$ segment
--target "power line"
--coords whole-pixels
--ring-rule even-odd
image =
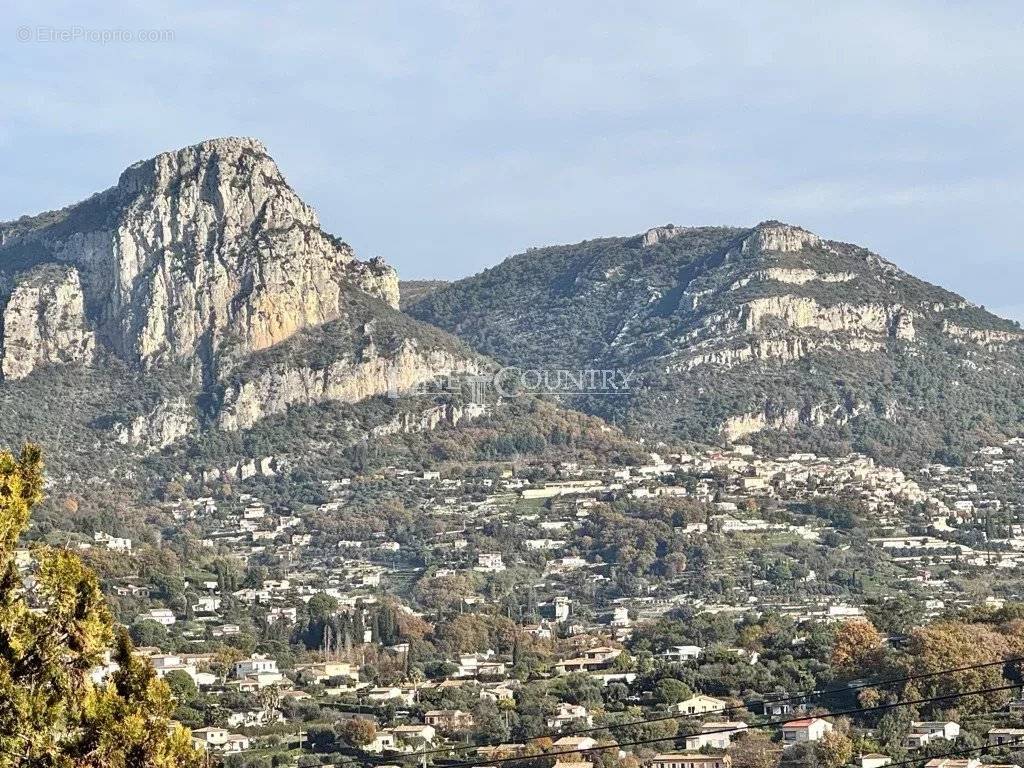
[[[992,749],[1020,744],[1024,743],[1024,737],[1020,737],[998,744],[987,744],[977,747],[948,751],[940,754],[910,758],[897,762],[891,762],[886,764],[883,768],[898,768],[902,766],[914,765],[924,760],[943,759],[949,757],[955,757],[967,755],[975,753],[982,753]]]
[[[818,689],[780,698],[765,700],[762,704],[776,704],[800,701],[807,698],[846,693],[867,688],[882,687],[899,683],[985,668],[1023,662],[1024,657],[1016,657],[1008,659],[965,666],[961,667],[911,675],[874,682],[866,682],[848,685],[842,688]],[[737,705],[712,712],[688,714],[682,713],[634,720],[555,733],[548,733],[533,737],[528,741],[534,741],[545,737],[558,738],[619,729],[627,727],[671,720],[687,719],[701,714],[714,715],[722,715],[747,709],[746,705]],[[410,753],[406,757],[422,757],[431,755],[456,753],[497,744],[484,745],[456,745]],[[355,757],[349,761],[358,761]]]
[[[884,711],[906,706],[914,706],[973,695],[979,695],[1020,688],[1019,684],[1012,684],[908,701],[888,703],[866,708],[858,708],[829,712],[814,716],[821,719],[825,718]],[[675,742],[697,736],[736,732],[734,728],[722,728],[658,738],[652,738],[606,745],[598,745],[589,750],[569,749],[543,753],[543,757],[555,757],[592,751],[600,751],[667,742]],[[508,762],[523,760],[522,756],[509,758],[497,758],[481,761],[463,761],[449,764],[453,768],[477,768],[481,766],[501,765]],[[748,725],[747,730],[761,729],[774,726],[783,726],[808,719],[807,717],[796,717]]]
[[[857,708],[823,713],[815,717],[825,718],[884,711],[905,706],[912,706],[976,695],[1018,689],[1018,683],[995,687],[948,694],[916,700],[889,703],[863,708]],[[675,742],[693,737],[727,733],[733,733],[736,729],[730,727],[635,741],[595,747],[591,750],[570,749],[544,753],[545,758],[591,751],[600,751],[628,746],[639,746],[656,743]],[[872,687],[883,684],[931,677],[1014,662],[1021,659],[999,661],[910,676],[874,684],[860,684],[860,687]],[[489,745],[460,745],[417,752],[396,756],[395,759],[424,758],[430,755],[465,751]],[[648,718],[591,729],[591,731],[601,730],[673,720],[688,719],[687,714],[668,717]],[[468,768],[479,766],[497,765],[524,759],[524,757],[496,758],[484,761],[462,761],[449,764],[460,768]],[[789,717],[748,725],[748,729],[759,729],[776,726],[781,726],[806,719],[806,717]],[[338,764],[349,764],[354,762],[375,763],[374,758],[353,758]],[[546,734],[547,738],[553,735],[563,736],[572,734]],[[528,741],[535,741],[546,736],[537,736]],[[838,691],[853,690],[850,687]],[[718,712],[708,714],[722,714]]]
[[[841,694],[868,688],[883,687],[899,683],[985,668],[1010,664],[1024,661],[1024,656],[1009,659],[984,663],[939,671],[905,676],[900,678],[892,678],[882,681],[851,684],[841,688],[820,689],[775,699],[766,699],[759,703],[766,705],[796,702],[807,698]],[[719,715],[748,709],[746,703],[706,713],[680,713],[602,726],[591,727],[557,734],[561,736],[572,736],[626,727],[636,724],[643,724],[698,716],[696,714]]]

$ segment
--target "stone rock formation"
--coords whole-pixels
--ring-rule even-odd
[[[41,365],[91,362],[95,353],[95,338],[85,318],[83,294],[77,271],[69,267],[41,267],[21,276],[7,300],[0,317],[0,348],[2,352],[0,370],[4,379],[14,380],[24,378]]]

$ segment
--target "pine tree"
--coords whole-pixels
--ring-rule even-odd
[[[42,461],[39,449],[29,445],[18,458],[0,451],[0,768],[190,768],[202,765],[202,755],[193,749],[188,732],[169,718],[175,705],[168,685],[156,677],[151,665],[133,656],[131,642],[123,630],[115,635],[114,623],[95,576],[73,552],[37,546],[32,552],[34,587],[26,591],[15,553],[19,537],[28,524],[31,509],[42,497]],[[89,671],[102,664],[112,646],[119,668],[107,684],[93,684]]]

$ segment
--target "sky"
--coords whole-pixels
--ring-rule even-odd
[[[139,4],[5,0],[0,36],[0,220],[57,208],[111,186],[129,163],[214,136],[245,135],[263,139],[291,185],[319,212],[324,228],[351,243],[360,257],[383,256],[405,278],[455,278],[471,274],[529,247],[641,232],[657,224],[746,226],[771,218],[798,224],[826,237],[864,245],[908,270],[1007,316],[1024,320],[1024,150],[1024,6],[1017,2],[637,2],[498,0],[475,2],[147,2]]]

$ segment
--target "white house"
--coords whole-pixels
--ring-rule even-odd
[[[105,533],[96,531],[94,534],[94,541],[98,544],[102,544],[108,549],[115,552],[128,553],[132,552],[132,540],[129,538],[115,537]]]
[[[833,730],[832,724],[825,720],[815,717],[791,721],[782,726],[783,745],[789,745],[820,740],[826,734]]]
[[[706,722],[701,727],[701,733],[687,737],[685,743],[686,749],[696,751],[707,747],[724,750],[730,746],[732,737],[745,731],[748,727],[746,723],[738,721],[728,721],[724,722]]]
[[[254,654],[248,658],[239,661],[234,664],[234,679],[243,680],[250,679],[255,680],[260,688],[280,683],[284,678],[277,666],[277,661],[263,654]]]
[[[552,715],[548,716],[546,722],[549,729],[559,729],[567,725],[577,723],[581,723],[590,726],[593,724],[593,718],[585,707],[581,705],[575,705],[563,702],[558,705],[558,711]]]
[[[145,621],[147,620],[154,621],[166,627],[175,624],[176,619],[172,610],[165,608],[153,608],[147,612],[138,616],[136,621]]]
[[[192,731],[193,745],[199,749],[226,752],[240,752],[250,748],[250,741],[248,737],[229,733],[226,729],[214,727],[208,727]]]
[[[989,745],[1000,746],[1004,744],[1019,745],[1024,741],[1024,729],[1020,728],[992,728],[987,733]]]
[[[159,654],[148,657],[158,678],[162,678],[172,671],[183,671],[195,680],[197,675],[197,670],[195,664],[187,662],[179,656],[174,654]]]
[[[687,645],[681,646],[672,646],[661,653],[661,657],[667,661],[674,662],[683,662],[698,659],[702,651],[699,646]]]
[[[676,704],[673,708],[681,714],[692,715],[698,715],[719,712],[726,710],[726,702],[720,699],[700,694],[693,696],[686,700]]]
[[[614,627],[628,627],[634,623],[629,616],[629,609],[626,607],[617,607],[613,609],[613,614],[610,625]]]
[[[401,743],[413,749],[418,749],[430,746],[434,741],[436,737],[436,731],[433,726],[427,725],[399,725],[390,729]]]
[[[386,750],[391,751],[397,749],[397,736],[389,729],[381,729],[376,732],[374,740],[370,743],[364,746],[363,750],[368,752],[379,753]]]
[[[732,762],[730,756],[726,755],[685,754],[680,753],[668,753],[656,755],[650,762],[651,768],[731,768]]]
[[[501,553],[480,553],[477,559],[477,565],[474,569],[475,571],[493,573],[504,571],[506,568]]]
[[[918,749],[933,741],[940,740],[952,740],[958,737],[960,733],[960,727],[958,723],[946,721],[911,722],[910,731],[904,739],[904,746],[908,749]]]

